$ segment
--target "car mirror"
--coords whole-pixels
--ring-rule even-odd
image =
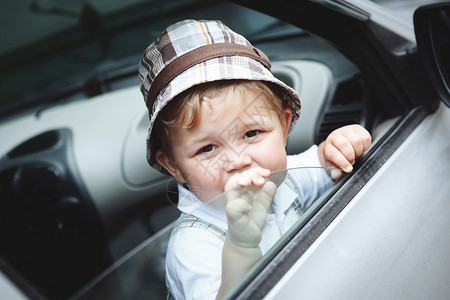
[[[434,87],[445,104],[450,108],[450,2],[423,6],[417,9],[414,14],[414,22],[417,45],[428,74]]]

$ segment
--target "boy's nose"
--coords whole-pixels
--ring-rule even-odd
[[[225,171],[230,172],[235,170],[239,170],[246,167],[251,165],[252,161],[250,157],[244,153],[236,154],[237,153],[230,154],[232,153],[228,153],[227,158],[228,158],[224,163],[224,167]]]

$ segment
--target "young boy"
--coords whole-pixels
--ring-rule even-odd
[[[371,141],[370,134],[359,125],[345,126],[331,133],[325,141],[301,154],[287,157],[285,150],[287,135],[295,125],[300,113],[300,100],[298,94],[271,74],[269,61],[263,53],[219,21],[202,21],[186,20],[168,27],[155,42],[148,47],[141,60],[139,68],[140,86],[150,114],[150,123],[147,141],[147,158],[151,166],[164,173],[172,176],[178,181],[179,197],[178,207],[183,213],[170,239],[166,260],[167,282],[172,295],[177,299],[207,299],[222,298],[268,250],[298,219],[297,201],[306,209],[333,181],[324,170],[289,174],[295,182],[290,184],[283,182],[278,186],[266,178],[274,171],[300,166],[318,166],[338,168],[350,173],[356,158],[369,148]],[[204,203],[227,191],[225,209]],[[253,193],[254,188],[260,188],[260,192]],[[334,173],[333,179],[340,177]]]

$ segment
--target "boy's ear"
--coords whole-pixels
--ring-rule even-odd
[[[290,108],[286,108],[283,115],[283,131],[285,144],[286,144],[287,138],[287,137],[292,120],[292,111]]]
[[[185,181],[183,177],[176,166],[170,158],[161,150],[157,150],[155,154],[155,158],[159,165],[161,166],[169,172],[177,181],[181,183],[185,183]]]

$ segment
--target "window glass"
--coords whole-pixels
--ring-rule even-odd
[[[337,97],[333,105],[339,108],[341,118],[350,123],[359,122],[362,117],[360,108],[365,96],[357,69],[345,58],[325,42],[295,27],[263,14],[229,3],[210,1],[204,6],[193,2],[185,9],[165,12],[167,16],[139,26],[132,26],[129,30],[119,31],[108,37],[106,49],[98,40],[83,44],[67,53],[64,58],[65,63],[75,64],[81,71],[94,69],[97,75],[104,69],[106,75],[112,70],[107,67],[118,66],[124,61],[128,64],[137,62],[149,41],[154,39],[167,25],[186,18],[203,19],[218,19],[250,40],[255,46],[260,48],[272,58],[275,75],[301,92],[302,86],[310,83],[305,79],[288,70],[296,66],[292,61],[305,61],[310,64],[298,66],[319,73],[321,69],[314,69],[314,63],[329,72],[327,76],[336,74],[333,87],[329,81],[324,83],[325,89],[336,90]],[[226,223],[225,208],[226,197],[232,192],[214,198],[208,204],[177,201],[179,206],[187,203],[193,207],[184,208],[187,217],[174,225],[175,229],[170,226],[148,240],[115,264],[106,272],[79,292],[78,296],[88,299],[107,294],[111,298],[121,299],[126,293],[127,298],[141,297],[160,298],[168,292],[165,286],[165,258],[169,236],[182,232],[183,228],[190,227],[206,228],[206,232],[222,237],[226,234],[220,224]],[[329,175],[332,170],[317,167],[315,162],[308,161],[292,165],[293,169],[276,172],[265,180],[276,185],[276,204],[269,208],[268,221],[284,229],[269,238],[264,237],[261,248],[265,258],[255,268],[261,268],[288,238],[305,223],[326,199],[327,192],[333,183]],[[342,125],[341,123],[331,123],[317,132],[313,124],[300,125],[309,128],[307,145],[295,146],[298,142],[294,132],[288,143],[288,154],[296,154],[306,150],[313,144],[322,141],[330,131]],[[342,113],[347,105],[352,107],[353,117],[347,120]],[[288,61],[289,67],[277,66],[277,62]],[[324,97],[317,106],[327,105],[328,98]],[[257,190],[250,192],[257,197],[265,191]],[[307,94],[304,101],[304,109],[308,110],[307,100]],[[216,214],[220,221],[210,218]],[[61,58],[49,58],[55,61]],[[61,63],[54,61],[55,66]],[[203,171],[208,171],[207,165]],[[120,47],[125,44],[129,47]]]
[[[220,214],[224,211],[227,201],[235,197],[235,192],[239,189],[234,189],[217,197],[206,203],[195,203],[191,208],[192,215],[187,214],[146,241],[118,261],[106,271],[75,294],[73,299],[97,299],[106,295],[108,299],[161,298],[167,296],[165,268],[168,240],[172,236],[194,227],[205,231],[199,234],[214,235],[221,245],[226,232],[216,225],[221,223],[209,218],[212,214]],[[279,208],[287,202],[293,208],[290,215],[281,220],[289,224],[285,234],[280,233],[276,239],[264,241],[262,247],[264,258],[245,276],[247,280],[252,278],[252,273],[264,266],[285,242],[287,238],[300,228],[327,199],[327,188],[333,184],[329,182],[315,195],[307,197],[305,190],[311,177],[321,177],[325,173],[339,170],[330,168],[310,167],[299,167],[275,172],[265,179],[267,184],[277,189],[275,199],[275,205],[269,208],[269,219],[273,222],[278,222],[276,218],[281,216]],[[249,191],[252,197],[258,201],[263,200],[268,191],[267,186],[263,188],[250,188]],[[208,222],[204,219],[211,220],[214,224]],[[205,256],[200,256],[202,261]],[[200,219],[196,216],[204,217]]]
[[[159,1],[128,1],[126,7],[123,1],[84,1],[85,5],[71,5],[62,7],[56,2],[35,1],[30,5],[24,2],[20,4],[2,3],[2,30],[9,31],[0,35],[2,40],[0,51],[0,75],[2,79],[0,86],[0,117],[8,112],[31,107],[47,102],[63,101],[80,90],[89,95],[85,88],[91,83],[99,85],[101,90],[108,92],[119,77],[123,80],[124,75],[133,75],[135,81],[126,80],[128,87],[138,83],[136,72],[137,63],[146,47],[170,24],[187,18],[198,19],[219,19],[232,28],[250,39],[259,39],[274,35],[278,36],[299,30],[281,24],[274,18],[246,9],[234,4],[215,1],[183,0],[185,1],[171,1],[170,5]],[[22,18],[27,27],[18,26],[17,18]],[[87,97],[80,93],[78,99]]]

